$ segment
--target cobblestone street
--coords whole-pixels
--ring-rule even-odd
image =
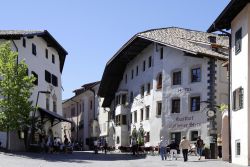
[[[131,154],[112,153],[106,154],[99,153],[101,154],[94,154],[91,152],[75,152],[72,154],[50,154],[28,153],[4,153],[0,152],[0,167],[60,167],[99,167],[97,166],[104,167],[118,166],[121,167],[153,167],[151,166],[160,167],[167,167],[165,166],[174,167],[240,167],[240,166],[221,161],[222,160],[207,160],[203,159],[200,161],[197,160],[197,157],[193,156],[189,156],[189,161],[184,163],[182,157],[172,161],[168,160],[166,161],[162,161],[159,156],[144,155],[140,155],[134,158]]]

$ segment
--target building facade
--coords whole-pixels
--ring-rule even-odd
[[[224,147],[229,147],[229,160],[236,164],[246,165],[246,166],[250,165],[250,133],[249,124],[250,120],[249,107],[249,82],[250,84],[249,76],[250,72],[249,63],[249,45],[250,41],[249,37],[250,29],[250,6],[249,1],[245,0],[232,0],[213,23],[208,30],[210,32],[219,31],[223,31],[231,29],[231,34],[227,33],[231,38],[231,51],[229,63],[230,71],[230,80],[231,84],[230,91],[230,109],[228,114],[229,120],[229,126],[231,130],[228,135],[229,140],[230,144]]]
[[[133,129],[142,132],[143,143],[147,146],[157,146],[162,135],[168,140],[175,140],[179,142],[182,136],[186,136],[193,141],[200,135],[205,139],[210,139],[208,130],[209,122],[207,115],[208,105],[201,102],[204,101],[218,105],[222,103],[227,103],[227,86],[226,69],[220,66],[227,58],[228,41],[227,37],[196,31],[173,27],[168,28],[156,29],[136,34],[113,56],[107,64],[104,71],[99,90],[99,96],[104,98],[102,107],[110,109],[110,130],[114,124],[114,142],[116,147],[123,146],[129,146],[133,137]],[[220,131],[221,117],[218,111],[215,118],[217,122],[216,131]]]
[[[75,96],[71,97],[71,98],[64,101],[63,104],[63,113],[64,117],[72,121],[72,124],[64,124],[64,129],[68,138],[69,138],[71,142],[77,142],[82,144],[84,150],[87,150],[92,149],[93,145],[93,141],[97,139],[98,136],[99,138],[100,133],[100,129],[98,120],[99,108],[99,99],[97,95],[98,90],[99,86],[99,82],[92,82],[94,83],[89,83],[82,86],[81,88],[74,90]]]
[[[65,121],[62,116],[62,105],[61,101],[62,97],[61,90],[61,76],[63,69],[64,63],[67,53],[65,49],[56,41],[48,31],[16,31],[0,30],[0,42],[10,41],[13,50],[18,52],[18,62],[24,59],[28,67],[28,73],[29,75],[33,74],[36,78],[35,86],[32,94],[31,99],[33,101],[33,105],[36,105],[36,99],[37,101],[38,110],[36,113],[35,117],[40,117],[42,125],[39,132],[37,130],[32,138],[32,144],[39,144],[39,133],[43,133],[47,136],[51,129],[54,137],[62,138],[61,121]],[[10,139],[9,146],[10,150],[24,150],[24,139],[19,137],[16,132],[11,132],[9,137]],[[6,138],[6,133],[1,132],[1,140],[3,144],[5,144]],[[54,121],[50,121],[53,117]],[[45,120],[48,118],[48,121]]]

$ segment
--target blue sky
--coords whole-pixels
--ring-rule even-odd
[[[72,91],[78,88],[83,84],[100,80],[106,63],[119,49],[127,41],[136,33],[150,29],[157,28],[169,27],[173,26],[197,30],[206,31],[207,29],[217,17],[229,2],[231,0],[137,0],[70,0],[44,0],[40,1],[28,0],[10,0],[1,2],[1,13],[0,18],[1,20],[0,29],[46,30],[48,30],[68,52],[62,75],[63,93],[63,100],[74,95]]]

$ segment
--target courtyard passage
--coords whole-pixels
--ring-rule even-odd
[[[153,167],[151,166],[160,167],[220,167],[241,167],[233,164],[219,160],[210,160],[202,159],[200,162],[196,156],[189,156],[189,161],[184,163],[181,154],[177,160],[169,161],[171,160],[162,161],[158,155],[153,156],[151,155],[142,154],[137,156],[132,156],[131,154],[127,154],[116,152],[109,153],[105,155],[105,154],[101,153],[97,154],[93,154],[93,152],[74,152],[71,154],[67,154],[59,153],[55,154],[33,153],[6,153],[0,152],[0,167]]]

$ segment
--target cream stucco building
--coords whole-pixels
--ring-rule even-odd
[[[145,145],[152,146],[157,146],[162,135],[168,140],[175,140],[179,142],[182,136],[187,136],[193,143],[199,134],[210,144],[210,134],[219,132],[221,127],[221,116],[218,111],[213,119],[218,124],[212,128],[207,116],[208,108],[214,107],[222,103],[227,103],[227,86],[226,69],[220,65],[228,59],[228,37],[197,31],[174,27],[169,28],[155,29],[139,33],[135,35],[125,44],[120,49],[107,63],[101,81],[98,95],[103,98],[102,107],[106,108],[110,113],[109,122],[109,128],[114,135],[113,140],[116,147],[123,146],[129,146],[132,138],[132,130],[142,127],[144,130],[143,136]]]
[[[231,51],[229,63],[230,75],[230,109],[228,114],[229,120],[229,130],[231,129],[230,133],[227,134],[229,139],[230,144],[224,146],[229,148],[228,152],[229,158],[232,163],[244,165],[250,165],[250,121],[249,106],[250,102],[249,93],[249,86],[250,80],[249,76],[250,72],[250,67],[249,65],[250,61],[249,57],[250,43],[249,35],[250,31],[250,4],[248,0],[231,0],[230,2],[210,27],[207,32],[222,31],[229,31],[227,33],[231,38]]]
[[[35,83],[35,87],[32,94],[31,99],[35,106],[37,98],[38,100],[37,104],[39,108],[35,116],[40,118],[41,127],[40,132],[36,132],[32,140],[31,144],[39,144],[39,134],[42,130],[45,135],[49,134],[48,133],[51,128],[54,137],[62,138],[63,135],[60,121],[67,121],[62,116],[62,105],[61,98],[62,100],[61,85],[62,87],[61,77],[67,52],[55,39],[48,31],[34,31],[0,30],[0,42],[8,41],[7,40],[11,42],[11,46],[13,50],[18,52],[18,61],[25,60],[28,66],[28,73],[29,75],[33,74],[37,79]],[[24,142],[23,135],[19,136],[16,132],[12,132],[9,137],[10,141],[9,146],[10,150],[24,150]],[[0,139],[3,145],[1,146],[6,146],[6,133],[0,131]],[[47,92],[46,94],[43,92]]]

